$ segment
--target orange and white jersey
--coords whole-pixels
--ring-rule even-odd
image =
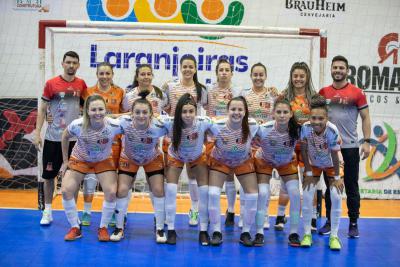
[[[197,114],[200,115],[201,113],[201,107],[206,107],[207,103],[207,90],[203,88],[202,87],[201,100],[199,103],[197,100],[197,90],[195,86],[188,88],[183,86],[180,81],[177,81],[173,82],[167,83],[167,87],[165,88],[165,92],[167,96],[170,109],[169,115],[174,117],[176,106],[180,97],[186,93],[188,93],[192,95],[197,104]]]
[[[249,124],[250,132],[247,138],[246,142],[243,142],[242,133],[242,129],[240,128],[236,130],[231,129],[227,124],[228,119],[227,118],[221,119],[215,122],[210,129],[210,132],[213,138],[215,138],[215,145],[211,153],[211,156],[221,162],[230,167],[236,167],[251,157],[251,142],[258,130],[258,126],[257,122],[253,119],[249,119]]]
[[[169,135],[168,135],[171,140],[168,150],[168,154],[174,158],[179,160],[183,162],[191,162],[199,158],[203,154],[204,144],[205,132],[210,129],[213,123],[209,117],[203,116],[197,116],[192,126],[187,128],[182,129],[180,145],[177,152],[175,150],[172,143],[173,137],[173,124],[174,118],[170,117],[164,117],[162,120],[167,129],[168,129]]]
[[[324,132],[318,135],[314,131],[312,127],[310,122],[304,123],[301,129],[301,142],[306,144],[308,149],[308,155],[311,165],[323,169],[333,167],[333,164],[331,156],[331,151],[338,151],[341,149],[341,145],[342,141],[338,130],[336,126],[332,123],[328,121]]]
[[[273,120],[273,107],[275,100],[277,96],[277,90],[273,87],[269,87],[265,92],[261,93],[257,93],[251,88],[242,90],[241,96],[245,97],[248,105],[249,113],[249,117],[256,119],[257,123],[262,123],[267,122]]]
[[[153,113],[157,115],[161,115],[163,110],[167,107],[168,103],[168,99],[166,94],[165,93],[161,91],[162,95],[160,99],[160,97],[157,93],[153,87],[151,91],[147,96],[146,99],[151,103],[153,111]],[[126,94],[123,100],[122,105],[124,112],[129,112],[131,111],[133,102],[137,99],[140,98],[139,94],[139,90],[137,86],[130,91]]]
[[[159,138],[167,134],[167,129],[161,121],[157,118],[153,118],[149,125],[147,129],[140,130],[135,127],[133,122],[130,116],[124,115],[119,118],[121,128],[123,129],[122,144],[121,157],[123,157],[132,160],[135,164],[140,165],[145,165],[155,159],[161,152],[159,146]]]
[[[276,128],[276,121],[270,121],[260,125],[257,135],[259,138],[259,142],[260,148],[257,150],[256,155],[257,158],[261,158],[269,164],[274,167],[279,167],[287,164],[292,161],[295,148],[296,144],[296,140],[293,140],[290,136],[288,131],[284,132],[279,132]]]
[[[240,89],[238,88],[233,87],[221,89],[219,88],[217,83],[214,84],[210,86],[209,86],[207,91],[208,99],[207,107],[206,111],[206,115],[213,118],[217,117],[226,116],[227,114],[227,105],[230,100],[240,94]]]
[[[87,162],[96,162],[104,160],[111,157],[111,149],[113,142],[115,136],[122,133],[122,129],[118,120],[113,119],[106,117],[104,119],[104,125],[101,129],[95,130],[90,128],[90,125],[87,130],[83,130],[83,118],[80,118],[73,121],[67,128],[68,133],[72,136],[77,138],[77,141],[70,156],[82,161]]]
[[[124,89],[121,88],[115,85],[111,85],[110,89],[106,91],[103,91],[98,88],[98,84],[94,86],[89,88],[88,87],[82,97],[86,100],[89,96],[97,94],[103,97],[105,101],[107,114],[117,114],[122,113],[122,103],[125,93]]]

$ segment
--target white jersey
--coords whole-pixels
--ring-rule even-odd
[[[260,139],[260,147],[256,153],[256,157],[264,159],[267,163],[275,167],[279,167],[287,164],[291,162],[292,160],[296,144],[296,140],[294,140],[289,136],[289,132],[285,132],[281,133],[276,128],[276,121],[270,121],[260,125],[257,135]]]
[[[163,118],[164,125],[168,128],[169,135],[168,135],[171,140],[170,145],[168,149],[168,154],[174,158],[179,160],[183,162],[191,162],[199,158],[203,151],[204,147],[204,143],[205,133],[211,126],[213,124],[210,118],[207,117],[197,116],[194,122],[192,127],[182,129],[181,139],[178,151],[175,151],[172,143],[173,137],[173,122],[174,118],[168,117]]]
[[[163,110],[167,107],[168,103],[168,99],[166,94],[162,91],[162,98],[159,97],[156,92],[154,88],[153,88],[150,93],[146,96],[146,99],[151,103],[153,111],[153,113],[157,115],[161,115]],[[122,100],[122,105],[124,112],[130,112],[132,108],[132,105],[135,100],[140,99],[138,87],[135,87],[125,95],[123,101]]]
[[[98,162],[106,159],[111,157],[113,140],[115,136],[122,133],[122,129],[120,126],[119,122],[120,121],[106,117],[104,119],[104,127],[98,130],[94,130],[89,127],[85,132],[83,129],[83,118],[76,119],[72,123],[68,125],[67,130],[70,135],[76,137],[77,141],[70,156],[82,161],[87,162]]]
[[[145,165],[150,162],[154,159],[161,153],[159,147],[159,138],[167,134],[167,129],[161,121],[155,118],[151,121],[148,128],[143,130],[136,129],[132,120],[130,116],[124,115],[119,118],[120,124],[123,130],[122,143],[121,157],[123,157],[132,160],[135,164],[140,165]]]
[[[333,167],[333,164],[331,156],[331,151],[336,151],[340,150],[341,140],[338,129],[335,125],[328,121],[324,132],[319,135],[316,134],[313,129],[310,122],[304,123],[301,129],[301,142],[307,144],[308,151],[308,155],[311,165],[322,169],[327,168]]]
[[[227,118],[216,121],[210,129],[213,138],[215,138],[215,145],[212,151],[212,156],[219,161],[230,167],[236,167],[251,157],[251,142],[258,130],[258,126],[257,122],[253,119],[249,119],[250,132],[245,143],[243,142],[242,133],[242,129],[240,128],[236,130],[230,129],[227,123],[228,119]]]

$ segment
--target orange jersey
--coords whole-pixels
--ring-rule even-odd
[[[122,103],[124,96],[125,92],[123,88],[113,85],[112,84],[109,90],[104,92],[99,89],[97,85],[94,86],[89,88],[88,88],[82,97],[85,99],[91,95],[98,94],[96,95],[101,95],[104,99],[106,103],[107,114],[117,114],[122,113],[123,109],[122,108]]]

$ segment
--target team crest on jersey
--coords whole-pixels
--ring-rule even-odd
[[[240,138],[236,138],[235,142],[238,144],[243,144],[244,142],[243,138],[241,136]]]
[[[140,141],[145,144],[151,144],[153,142],[153,138],[151,137],[147,137],[145,138],[141,138]]]
[[[196,140],[198,137],[198,133],[196,132],[194,133],[190,134],[192,135],[187,135],[187,138],[185,139],[190,140]]]
[[[98,145],[99,144],[102,144],[103,145],[108,143],[109,142],[109,138],[104,138],[97,140]]]

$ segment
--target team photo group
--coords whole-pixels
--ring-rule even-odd
[[[89,88],[77,72],[80,66],[78,53],[71,51],[65,53],[61,62],[63,73],[47,81],[44,87],[39,107],[34,142],[42,154],[45,206],[40,224],[49,225],[53,222],[52,210],[55,176],[62,175],[62,204],[71,229],[66,229],[65,240],[72,241],[82,237],[85,231],[84,226],[90,225],[93,196],[99,182],[104,197],[98,235],[99,241],[122,241],[127,223],[127,213],[132,194],[132,190],[139,168],[143,167],[154,212],[154,238],[157,243],[173,245],[180,241],[175,226],[179,180],[184,167],[187,173],[191,205],[188,225],[198,227],[198,240],[200,245],[220,246],[224,241],[221,224],[230,227],[234,226],[236,194],[240,191],[239,243],[248,247],[264,245],[264,229],[269,227],[269,204],[271,196],[270,179],[276,176],[280,181],[279,208],[274,228],[281,231],[286,222],[285,209],[290,201],[288,245],[295,247],[311,247],[313,243],[313,232],[329,236],[330,250],[340,250],[342,246],[338,233],[342,209],[342,194],[346,192],[349,223],[348,238],[359,238],[358,224],[360,201],[358,182],[360,160],[369,157],[371,126],[367,100],[363,91],[347,81],[349,66],[347,59],[340,55],[332,58],[330,68],[332,84],[323,88],[314,88],[309,66],[303,62],[296,62],[288,68],[286,87],[278,89],[268,84],[268,66],[258,62],[251,66],[247,87],[241,88],[235,86],[235,77],[231,63],[222,57],[215,66],[215,83],[205,86],[198,78],[196,58],[185,54],[179,61],[179,78],[165,77],[165,84],[153,85],[154,74],[151,64],[138,64],[134,71],[131,85],[120,87],[112,65],[107,62],[99,63],[96,70],[97,83]],[[316,190],[321,174],[326,186],[325,197],[326,223],[318,229],[316,225]],[[221,223],[221,192],[224,188],[228,204],[224,222]],[[79,217],[77,206],[78,193],[83,186],[84,209]],[[358,136],[357,122],[360,116],[362,136]],[[43,140],[41,133],[46,122],[47,126]],[[235,178],[241,186],[236,187]]]

